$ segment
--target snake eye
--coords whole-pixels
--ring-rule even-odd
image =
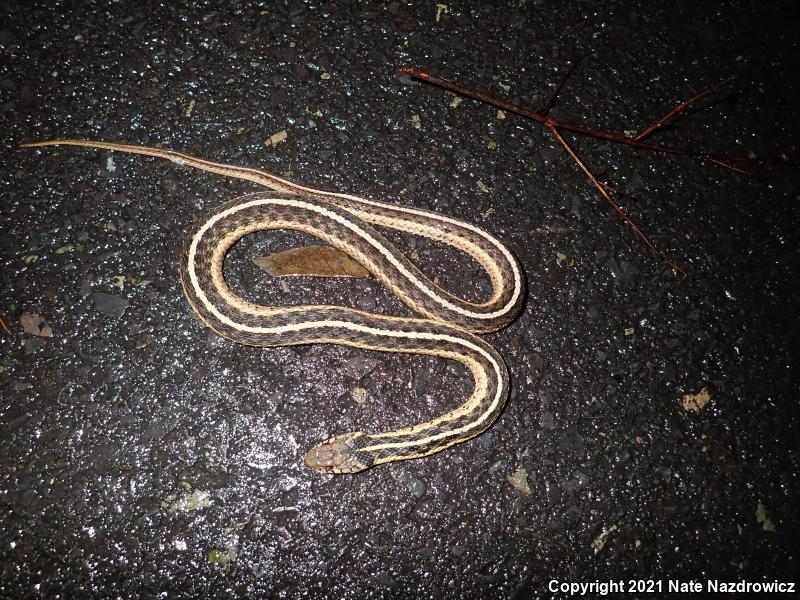
[[[319,472],[337,474],[360,472],[372,466],[373,460],[365,453],[358,451],[359,440],[367,436],[362,432],[353,432],[331,438],[311,448],[305,456],[305,462],[307,466]]]

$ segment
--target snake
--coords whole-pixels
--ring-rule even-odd
[[[311,344],[336,344],[374,351],[408,353],[438,357],[462,363],[473,377],[473,388],[467,400],[453,410],[427,421],[393,430],[374,433],[355,431],[329,437],[307,451],[304,464],[316,471],[333,474],[356,473],[380,464],[428,456],[478,436],[494,423],[505,407],[509,391],[508,368],[496,350],[478,335],[503,329],[517,317],[525,300],[525,278],[517,260],[507,247],[483,229],[437,212],[381,202],[345,193],[325,191],[301,185],[258,169],[224,164],[163,148],[78,139],[56,139],[19,144],[23,147],[76,146],[148,156],[232,178],[246,180],[267,188],[220,204],[203,216],[187,235],[180,270],[181,287],[191,307],[210,329],[234,342],[251,346],[268,347]],[[258,230],[292,229],[315,237],[355,259],[417,315],[392,316],[336,305],[269,306],[247,301],[231,290],[223,277],[223,264],[227,251],[241,238]],[[492,289],[489,299],[470,303],[435,284],[376,228],[386,228],[443,243],[472,257],[487,274]]]

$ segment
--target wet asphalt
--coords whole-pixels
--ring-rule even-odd
[[[625,597],[661,597],[670,581],[792,582],[797,576],[798,468],[797,440],[798,168],[757,165],[748,176],[699,159],[650,153],[572,135],[566,137],[589,168],[625,194],[619,201],[658,249],[688,272],[682,278],[629,231],[548,132],[533,122],[396,76],[397,68],[412,65],[533,109],[543,106],[573,59],[583,57],[549,114],[590,127],[633,134],[704,88],[720,88],[651,141],[738,155],[798,159],[797,42],[791,3],[657,3],[515,1],[490,6],[467,3],[253,3],[5,2],[0,10],[0,315],[8,329],[0,331],[0,597],[530,598],[547,596],[563,582],[661,581],[662,593],[627,593]],[[255,186],[147,158],[73,148],[21,150],[16,143],[53,137],[81,137],[168,147],[222,162],[255,166],[309,185],[435,210],[479,225],[502,239],[518,257],[527,277],[528,299],[521,316],[507,329],[485,337],[507,361],[513,385],[506,411],[487,434],[426,459],[381,466],[354,476],[321,476],[303,465],[305,450],[334,432],[396,428],[443,413],[470,393],[468,373],[449,361],[328,346],[259,349],[234,345],[204,328],[183,298],[177,274],[184,234],[206,210]],[[254,234],[234,247],[225,274],[234,290],[259,303],[332,303],[392,314],[410,313],[374,280],[271,279],[249,259],[308,242],[302,235]],[[476,264],[422,238],[391,237],[429,275],[462,296],[478,301],[488,288]]]

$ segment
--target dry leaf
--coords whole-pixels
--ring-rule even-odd
[[[24,331],[29,334],[41,337],[52,337],[53,333],[52,328],[46,324],[45,319],[38,314],[25,312],[20,316],[20,323]]]
[[[253,258],[253,262],[258,266],[274,277],[299,276],[344,277],[370,278],[371,274],[362,265],[340,250],[327,246],[311,245],[276,253],[266,256]]]

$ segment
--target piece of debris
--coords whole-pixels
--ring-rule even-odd
[[[135,276],[127,275],[127,280],[131,285],[136,286],[145,286],[151,284],[152,280],[148,279],[133,277]]]
[[[370,272],[347,254],[333,247],[316,245],[310,245],[271,254],[267,256],[254,257],[253,262],[259,267],[274,277],[299,276],[339,277],[371,278]]]
[[[24,312],[20,318],[20,323],[23,331],[29,334],[40,337],[53,337],[53,332],[51,327],[47,325],[44,318],[38,314],[34,313]]]
[[[766,508],[760,501],[757,505],[755,514],[757,522],[761,525],[763,530],[773,532],[777,529],[776,528],[773,522],[768,518]]]
[[[682,404],[685,411],[689,411],[700,412],[710,402],[711,396],[710,392],[707,386],[705,386],[696,394],[685,394],[682,399]]]
[[[580,168],[620,218],[648,248],[676,272],[685,278],[686,271],[667,257],[631,219],[629,215],[613,197],[619,193],[606,183],[602,182],[585,164],[563,136],[562,130],[644,150],[694,157],[749,176],[750,172],[736,165],[740,163],[775,164],[791,164],[787,159],[760,161],[751,151],[745,156],[711,154],[692,149],[655,144],[645,138],[663,129],[691,105],[717,91],[718,87],[707,88],[681,103],[661,118],[639,132],[632,129],[625,130],[624,135],[578,125],[551,117],[549,113],[564,85],[580,61],[573,61],[572,67],[556,86],[544,108],[533,110],[492,96],[485,92],[468,88],[456,82],[445,80],[433,74],[412,66],[402,67],[398,74],[430,84],[455,94],[491,105],[507,113],[513,113],[534,121],[546,127],[557,141]],[[506,93],[511,87],[501,82],[496,82]],[[446,12],[446,5],[437,5],[437,20],[441,17],[439,6]]]
[[[168,495],[161,503],[161,507],[169,513],[175,513],[190,512],[202,509],[211,506],[212,502],[209,491],[193,490],[191,485],[186,482],[180,482],[183,488],[185,493],[176,493]]]
[[[529,484],[527,471],[522,467],[518,467],[514,473],[507,478],[509,482],[517,491],[526,496],[530,496],[532,492]]]
[[[360,405],[365,403],[368,399],[368,389],[361,387],[354,387],[351,394],[355,402]]]
[[[278,132],[271,135],[268,140],[265,141],[265,145],[274,147],[283,142],[288,138],[288,134],[286,130],[282,130]]]
[[[608,529],[603,531],[600,535],[598,535],[592,543],[591,546],[596,554],[600,552],[603,548],[609,537],[613,533],[617,530],[617,526],[614,525]]]
[[[238,544],[238,536],[229,532],[223,548],[210,549],[208,553],[208,560],[210,564],[216,565],[225,569],[236,560],[238,552],[237,548]]]
[[[232,562],[235,558],[235,552],[232,556],[228,551],[219,550],[217,549],[213,549],[208,552],[208,560],[210,564],[218,565],[223,567],[227,565]]]

